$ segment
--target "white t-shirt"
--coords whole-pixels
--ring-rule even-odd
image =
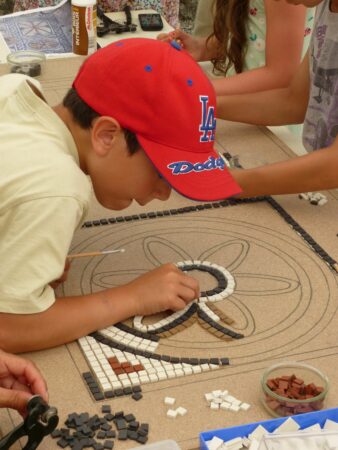
[[[61,276],[74,231],[81,223],[88,208],[91,192],[90,182],[80,168],[77,150],[72,135],[63,122],[45,102],[32,91],[29,82],[42,91],[39,83],[23,75],[11,74],[0,77],[0,312],[24,314],[41,312],[50,307],[55,300],[54,290],[48,284]]]

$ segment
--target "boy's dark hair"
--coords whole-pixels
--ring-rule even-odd
[[[67,108],[71,113],[75,122],[83,129],[87,129],[91,128],[92,122],[95,118],[101,116],[95,111],[87,104],[80,98],[77,92],[74,88],[70,88],[63,100],[63,106]],[[135,134],[127,129],[123,128],[124,133],[126,141],[130,154],[133,154],[141,147]]]

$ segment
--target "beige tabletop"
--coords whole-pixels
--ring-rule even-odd
[[[158,353],[186,357],[230,357],[230,366],[193,375],[142,385],[143,399],[137,403],[129,397],[103,401],[111,405],[113,411],[123,410],[134,414],[139,421],[150,423],[150,442],[166,439],[175,439],[183,449],[197,448],[199,432],[270,418],[260,403],[260,378],[265,368],[279,361],[293,360],[306,362],[322,370],[330,378],[330,389],[326,407],[335,407],[338,402],[337,360],[338,336],[337,303],[337,275],[271,207],[264,202],[227,207],[163,218],[82,229],[75,235],[72,250],[90,251],[118,243],[126,246],[126,254],[113,263],[107,259],[95,262],[96,266],[77,260],[63,291],[66,295],[80,293],[87,289],[93,289],[98,276],[110,270],[117,282],[126,282],[125,274],[141,273],[167,260],[177,261],[177,254],[197,259],[204,256],[229,269],[236,281],[236,291],[227,300],[220,303],[219,308],[235,320],[233,329],[244,334],[244,338],[238,341],[224,341],[205,331],[197,322],[179,334],[161,340]],[[78,343],[74,342],[68,345],[26,355],[38,365],[48,382],[51,405],[57,406],[62,423],[70,412],[100,413],[102,402],[94,402],[81,378],[81,373],[90,370]],[[218,121],[217,149],[239,155],[242,166],[249,167],[294,157],[291,151],[267,129]],[[280,204],[335,261],[338,255],[337,220],[338,209],[336,192],[325,193],[330,201],[323,207],[314,206],[296,196],[283,196],[277,199]],[[49,60],[44,68],[41,80],[47,100],[52,104],[58,102],[69,86],[82,59],[74,57],[65,62]],[[210,411],[203,394],[218,389],[228,389],[233,396],[252,405],[248,412]],[[118,214],[101,208],[94,199],[88,220],[141,213],[141,207],[134,205]],[[167,203],[153,202],[142,211],[158,211],[195,204],[174,194]],[[184,406],[188,411],[186,416],[175,419],[166,418],[165,396],[175,397],[177,406]],[[0,414],[0,422],[3,434],[21,420],[16,413],[2,410]],[[58,448],[55,441],[47,437],[40,449],[50,450]],[[135,441],[116,442],[116,448],[135,448]],[[7,73],[8,67],[1,65],[0,74]]]

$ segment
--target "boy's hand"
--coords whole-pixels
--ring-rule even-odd
[[[179,29],[177,29],[167,34],[163,33],[158,35],[156,39],[168,42],[175,41],[191,55],[196,61],[200,61],[203,53],[205,49],[205,39],[201,38],[194,37],[186,33]]]
[[[130,298],[134,299],[134,310],[135,315],[149,315],[168,310],[176,311],[184,308],[190,302],[199,297],[200,292],[198,281],[180,270],[173,264],[166,264],[138,278],[124,287],[129,291]]]
[[[54,289],[55,289],[61,284],[65,281],[67,280],[69,270],[71,265],[71,262],[68,258],[65,263],[64,270],[64,271],[60,278],[50,283],[50,286]]]
[[[25,415],[28,400],[34,395],[39,395],[46,401],[48,401],[48,395],[45,381],[38,370],[32,362],[14,355],[6,353],[0,350],[0,408],[5,407],[15,409],[22,415]]]

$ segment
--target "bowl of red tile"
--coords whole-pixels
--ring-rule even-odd
[[[265,371],[261,379],[262,393],[261,400],[266,410],[274,417],[282,417],[289,416],[316,411],[323,409],[329,388],[329,379],[318,369],[306,364],[295,362],[286,362],[274,365]]]

